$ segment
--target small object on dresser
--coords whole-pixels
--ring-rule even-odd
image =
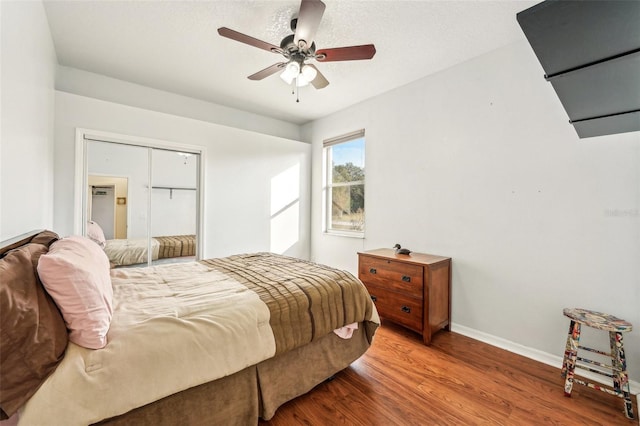
[[[411,251],[410,250],[406,248],[402,248],[400,244],[395,244],[395,246],[394,246],[396,254],[402,254],[407,255],[411,253]]]

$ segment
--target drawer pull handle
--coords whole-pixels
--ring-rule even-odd
[[[371,295],[371,299],[374,303],[375,302],[377,301],[377,297],[375,295]]]
[[[407,306],[402,306],[401,310],[406,313],[410,313],[411,312],[411,308]]]
[[[378,271],[374,268],[370,268],[369,272],[372,274],[376,274],[377,272]]]
[[[411,277],[406,275],[403,275],[402,277],[402,281],[407,282],[407,283],[411,282]]]

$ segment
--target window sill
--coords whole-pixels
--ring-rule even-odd
[[[324,235],[342,237],[352,238],[359,239],[364,239],[365,237],[364,232],[352,232],[330,231],[324,231]]]

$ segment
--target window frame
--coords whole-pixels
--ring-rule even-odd
[[[323,186],[322,190],[323,218],[323,230],[325,234],[357,238],[364,238],[366,229],[366,210],[363,212],[364,216],[363,221],[362,230],[335,229],[332,226],[332,200],[333,188],[342,187],[350,187],[358,185],[362,185],[363,189],[363,193],[366,193],[366,172],[363,180],[334,183],[332,182],[333,178],[333,147],[342,144],[354,141],[358,139],[364,139],[365,135],[364,128],[350,133],[324,140],[322,150],[323,148]],[[366,140],[362,140],[365,146],[363,156],[366,155]]]

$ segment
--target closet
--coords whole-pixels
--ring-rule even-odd
[[[77,140],[77,152],[83,163],[82,190],[82,232],[92,239],[96,233],[104,235],[104,248],[114,268],[197,260],[202,250],[200,242],[201,231],[202,181],[202,150],[196,147],[119,136],[95,135],[84,131]]]

